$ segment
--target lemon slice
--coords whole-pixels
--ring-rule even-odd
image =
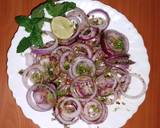
[[[73,35],[74,31],[74,26],[72,22],[66,18],[61,16],[60,16],[53,18],[51,24],[52,31],[55,36],[60,39],[67,39],[71,37]]]

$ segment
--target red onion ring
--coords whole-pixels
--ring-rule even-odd
[[[113,53],[107,46],[106,48],[105,40],[104,42],[105,37],[104,33],[102,33],[100,38],[101,50],[102,48],[103,52],[107,54],[108,57],[109,55],[109,57],[113,55]]]
[[[27,90],[28,89],[33,85],[29,85],[28,80],[31,76],[32,74],[32,72],[39,71],[43,71],[43,68],[39,65],[34,65],[29,67],[23,72],[22,77],[22,79],[23,83]]]
[[[73,112],[69,113],[68,114],[65,110],[63,115],[70,118],[74,118],[79,116],[82,108],[80,102],[74,98],[70,97],[68,97],[64,99],[59,105],[60,108],[64,110],[65,109],[65,105],[67,102],[71,102],[69,103],[73,102],[72,106],[74,106],[75,107],[76,105],[76,110]],[[62,115],[62,112],[61,113]]]
[[[75,56],[74,55],[74,53],[70,51],[67,51],[69,52],[65,52],[61,57],[60,62],[60,67],[62,71],[67,72],[68,72],[69,68],[67,71],[64,67],[64,64],[67,57]],[[69,69],[71,67],[70,65]]]
[[[105,30],[108,26],[110,22],[110,18],[107,12],[101,9],[95,9],[91,11],[87,14],[89,16],[87,17],[96,18],[94,17],[98,18],[102,18],[103,20],[103,17],[105,21],[103,21],[103,24],[100,24],[96,25],[91,22],[90,21],[92,20],[89,19],[89,22],[90,26],[95,27],[100,29],[98,30]]]
[[[96,83],[97,87],[102,89],[103,90],[101,91],[105,91],[103,89],[107,88],[111,88],[114,89],[117,85],[117,79],[113,76],[112,76],[109,78],[105,78],[104,74],[100,75],[98,78],[97,76]]]
[[[98,29],[91,27],[87,28],[86,28],[82,31],[81,32],[79,35],[79,39],[84,40],[82,41],[87,41],[92,39],[95,38],[98,32]]]
[[[105,105],[94,99],[88,102],[84,105],[84,108],[81,115],[81,119],[87,123],[90,124],[97,124],[102,123],[105,119],[106,121],[108,110],[106,106],[105,108]],[[96,109],[96,113],[95,111],[94,109]],[[91,107],[94,106],[94,108]]]
[[[80,43],[75,43],[72,47],[72,49],[76,52],[77,52],[76,49],[78,48],[82,49],[81,48],[85,50],[86,50],[88,58],[90,58],[91,59],[93,55],[92,50],[88,45]],[[84,54],[81,52],[76,53],[79,55],[80,54],[81,55],[82,55]],[[82,53],[82,54],[81,54],[81,53]]]
[[[126,54],[128,52],[129,48],[129,41],[125,35],[115,30],[109,29],[111,30],[104,31],[104,35],[103,39],[104,37],[104,42],[106,49],[110,50],[111,52],[112,50],[112,54]],[[113,45],[112,47],[113,42],[112,44],[111,38],[117,39],[121,39],[123,41],[124,49],[122,50],[115,49]]]
[[[100,60],[102,62],[99,64],[100,63],[96,64],[95,64],[96,70],[96,74],[99,75],[103,73],[106,67],[105,62],[105,60],[104,59],[108,57],[100,48],[99,50],[97,50],[92,59],[94,63],[97,63],[95,62]]]
[[[73,50],[69,47],[65,46],[60,46],[54,50],[51,54],[51,55],[54,54],[58,54],[60,56],[66,52],[68,51],[72,51]]]
[[[143,87],[141,92],[138,94],[134,96],[127,94],[126,95],[126,90],[124,93],[124,91],[121,87],[120,90],[121,92],[124,97],[131,99],[136,99],[141,97],[145,94],[146,90],[147,89],[146,84],[144,80],[139,74],[133,73],[131,73],[127,74],[131,77],[134,77],[138,79],[142,82]]]
[[[53,106],[50,104],[44,102],[44,97],[40,94],[43,94],[37,91],[38,87],[40,87],[48,90],[51,91],[55,99],[56,99],[56,95],[54,90],[49,87],[40,85],[41,86],[37,85],[34,85],[30,88],[29,89],[26,96],[27,100],[27,101],[30,106],[31,107],[35,110],[41,112],[50,111],[48,110],[52,109]]]
[[[86,76],[81,76],[79,77],[78,77],[73,81],[71,86],[70,89],[72,96],[79,99],[81,101],[86,101],[86,102],[94,98],[97,92],[97,88],[90,77]],[[83,88],[83,92],[82,90]]]
[[[76,58],[75,58],[74,62],[71,66],[71,68],[73,76],[77,77],[78,76],[80,75],[76,72],[76,69],[78,65],[79,64],[83,62],[83,63],[92,68],[92,70],[90,74],[88,75],[93,76],[95,75],[95,71],[96,71],[94,63],[89,59],[88,59],[84,57],[78,57]]]
[[[97,34],[96,37],[93,38],[93,39],[83,42],[88,45],[93,49],[93,53],[95,53],[99,48],[100,50],[101,45],[100,44],[100,34]]]
[[[80,31],[83,30],[86,26],[90,26],[88,24],[88,18],[84,11],[83,10],[79,8],[75,8],[74,10],[69,11],[66,15],[67,18],[72,17],[77,17],[79,19],[80,23],[79,22],[80,30]]]
[[[81,105],[78,100],[75,99],[70,97],[63,97],[59,99],[58,102],[58,103],[55,109],[55,116],[59,121],[60,123],[68,125],[74,124],[78,119],[78,117],[81,111]],[[65,108],[64,107],[66,106],[64,106],[66,102],[71,102],[69,101],[75,102],[73,103],[77,105],[77,111],[72,113],[72,114],[63,113]]]

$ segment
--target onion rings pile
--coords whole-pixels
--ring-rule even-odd
[[[80,119],[89,124],[100,124],[106,120],[108,112],[107,106],[113,104],[122,96],[132,99],[140,98],[146,92],[146,86],[145,82],[141,76],[137,74],[129,72],[129,65],[136,63],[131,60],[128,52],[129,48],[129,41],[125,35],[115,30],[107,29],[110,22],[110,17],[104,10],[98,9],[93,10],[87,14],[81,8],[77,8],[66,13],[65,18],[74,22],[75,30],[72,36],[66,40],[59,39],[51,32],[46,31],[44,32],[54,40],[49,42],[42,48],[31,48],[31,53],[27,53],[26,62],[29,67],[23,71],[22,78],[23,82],[28,91],[26,96],[28,104],[35,110],[41,112],[52,110],[56,119],[64,125],[71,125],[75,123]],[[139,94],[133,96],[126,93],[131,82],[132,77],[139,79],[142,83],[143,89]]]

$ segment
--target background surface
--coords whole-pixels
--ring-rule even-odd
[[[145,46],[147,47],[151,66],[150,83],[145,102],[141,106],[137,113],[132,117],[124,127],[125,128],[160,128],[160,97],[159,99],[160,91],[160,54],[160,6],[160,0],[99,0],[111,6],[127,16],[130,21],[133,22],[136,27],[143,37],[144,38]],[[38,128],[38,126],[34,125],[31,120],[26,119],[19,107],[17,107],[15,102],[12,96],[12,94],[8,87],[7,82],[6,64],[7,62],[7,51],[10,46],[11,40],[18,26],[15,22],[14,17],[17,15],[28,15],[33,7],[37,5],[44,0],[0,0],[0,128]]]

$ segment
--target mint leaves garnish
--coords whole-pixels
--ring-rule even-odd
[[[41,30],[43,25],[45,21],[47,22],[51,22],[51,19],[46,18],[45,16],[44,9],[46,9],[49,14],[54,17],[59,16],[64,16],[66,12],[75,8],[76,6],[76,4],[72,2],[65,2],[56,4],[51,0],[47,0],[46,2],[41,4],[37,7],[32,10],[31,15],[30,17],[24,16],[17,16],[15,19],[16,21],[19,25],[24,27],[26,31],[30,33],[30,36],[28,37],[24,37],[20,42],[17,48],[17,53],[21,53],[25,51],[27,49],[32,46],[39,47],[37,48],[43,47],[43,43],[41,35],[42,34],[42,30]]]

